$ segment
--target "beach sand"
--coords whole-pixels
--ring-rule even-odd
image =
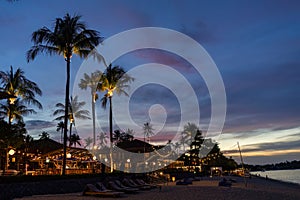
[[[105,197],[105,199],[144,200],[181,200],[185,199],[192,200],[206,199],[219,200],[275,200],[300,200],[300,185],[287,183],[268,179],[268,180],[262,178],[256,177],[246,179],[247,181],[247,186],[245,186],[244,178],[238,177],[232,177],[238,182],[233,183],[232,187],[222,187],[218,186],[218,180],[212,180],[208,178],[198,181],[193,181],[193,185],[177,185],[173,182],[167,184],[163,184],[160,192],[159,189],[155,189],[148,191],[142,191],[137,194],[126,194],[119,198],[109,198]],[[40,199],[51,200],[89,200],[98,199],[102,197],[83,196],[79,193],[74,193],[70,194],[46,195],[39,195],[20,198],[23,200],[36,200]]]

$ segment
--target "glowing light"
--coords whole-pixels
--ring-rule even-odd
[[[11,149],[10,149],[8,153],[10,155],[14,155],[15,154],[15,150]]]

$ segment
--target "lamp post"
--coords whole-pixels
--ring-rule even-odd
[[[127,161],[128,165],[127,163],[128,173],[130,170],[130,166],[131,168],[130,164],[130,160],[131,161],[128,157]]]
[[[9,148],[9,146],[6,150],[6,159],[5,170],[8,170],[9,162],[10,158],[8,157],[11,156],[15,154],[15,150],[13,149],[8,150]]]
[[[71,140],[72,128],[74,121],[73,115],[71,115],[69,121],[70,119],[70,127],[69,140],[69,147],[71,147]]]

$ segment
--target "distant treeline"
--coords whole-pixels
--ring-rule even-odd
[[[251,165],[247,164],[243,165],[246,166],[244,167],[252,171],[272,170],[277,170],[294,169],[300,169],[300,161],[297,161],[295,160],[290,162],[288,161],[282,162],[274,164],[258,165]]]

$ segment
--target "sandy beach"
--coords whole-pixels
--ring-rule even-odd
[[[206,199],[222,200],[220,199],[239,200],[263,200],[267,199],[274,200],[296,200],[300,199],[300,185],[288,183],[255,177],[247,179],[247,186],[245,186],[244,178],[238,177],[233,178],[238,182],[233,183],[232,187],[222,187],[218,186],[218,180],[205,179],[198,181],[193,181],[193,185],[177,185],[173,182],[162,185],[162,190],[156,189],[148,191],[142,191],[137,194],[126,194],[119,198],[104,198],[107,199],[119,199],[136,200],[140,199],[147,200],[178,200],[187,199],[191,200]],[[83,196],[79,193],[73,193],[69,194],[47,195],[39,195],[20,198],[23,200],[36,200],[40,199],[51,200],[87,200],[98,199],[102,197]]]

